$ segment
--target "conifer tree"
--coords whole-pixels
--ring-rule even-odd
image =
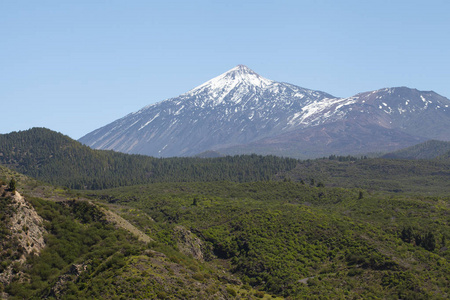
[[[16,182],[14,178],[12,178],[9,184],[9,189],[10,191],[15,192],[16,190]]]

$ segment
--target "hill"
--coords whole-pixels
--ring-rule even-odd
[[[108,190],[87,192],[92,199],[99,199],[105,203],[124,204],[136,207],[160,224],[164,224],[163,230],[155,235],[165,240],[168,245],[174,245],[174,228],[181,225],[193,232],[208,245],[212,261],[226,263],[231,271],[246,284],[289,298],[360,298],[445,299],[450,291],[446,274],[449,252],[446,243],[449,227],[447,216],[449,208],[449,197],[433,197],[397,195],[369,192],[365,190],[319,187],[293,182],[265,182],[239,183],[221,182],[217,183],[161,183]],[[139,223],[142,217],[134,213],[135,223]]]
[[[316,183],[321,182],[327,186],[351,188],[360,188],[372,191],[382,191],[398,193],[420,194],[425,195],[448,195],[450,192],[450,160],[445,158],[430,160],[408,160],[377,158],[364,159],[348,156],[330,156],[329,158],[303,161],[299,162],[295,168],[283,174],[283,178],[287,178],[293,181],[302,181],[309,183],[312,179]]]
[[[231,156],[215,158],[168,158],[162,159],[139,155],[131,155],[109,151],[94,150],[59,133],[43,128],[34,128],[29,130],[0,135],[0,163],[28,175],[50,183],[77,189],[97,189],[153,182],[176,181],[218,181],[222,180],[241,181],[270,180],[278,173],[295,168],[296,160],[271,156],[265,157],[254,155]]]
[[[439,160],[444,161],[449,161],[450,159],[450,151],[447,152],[442,155],[436,158]]]
[[[301,161],[293,159],[270,156],[244,155],[209,158],[156,158],[139,155],[132,155],[102,150],[94,150],[61,134],[42,128],[35,128],[27,131],[17,132],[0,136],[0,163],[43,181],[76,189],[100,189],[138,184],[162,182],[216,182],[221,181],[248,182],[274,180],[278,181],[287,180],[322,183],[328,186],[358,188],[396,192],[413,192],[442,195],[450,192],[450,159],[430,160],[363,159],[349,156],[338,156],[332,155],[326,159],[321,159]]]
[[[48,185],[44,185],[24,176],[0,166],[0,217],[2,221],[0,225],[0,298],[5,299],[115,299],[119,298],[134,299],[184,299],[188,298],[205,299],[220,298],[229,300],[238,296],[250,299],[272,296],[248,287],[244,289],[240,281],[220,266],[207,263],[188,254],[190,244],[184,243],[180,239],[189,239],[191,233],[185,229],[177,240],[186,248],[183,253],[157,240],[147,243],[141,241],[111,215],[118,215],[106,206],[100,205]],[[17,192],[10,191],[5,184],[13,177],[17,179]],[[148,218],[146,224],[155,229],[155,222]]]
[[[439,157],[444,155],[450,151],[450,142],[439,141],[435,140],[431,140],[423,143],[383,155],[384,158],[405,159],[431,159]]]
[[[2,260],[0,276],[7,270],[13,270],[11,278],[0,286],[4,297],[34,299],[60,298],[65,299],[95,298],[112,299],[123,297],[130,299],[213,299],[247,299],[284,297],[291,298],[359,298],[446,299],[450,293],[447,274],[449,253],[446,243],[450,226],[446,217],[450,209],[448,197],[422,197],[373,193],[358,189],[327,188],[292,182],[258,182],[248,183],[214,182],[158,183],[99,191],[86,191],[82,194],[45,185],[0,166],[0,179],[6,184],[13,177],[17,179],[17,190],[23,195],[21,207],[34,210],[39,217],[45,243],[41,249],[32,251],[13,245],[22,239],[14,237],[34,231],[27,218],[17,217],[18,194],[12,197],[3,184],[1,233],[5,234],[0,245]],[[147,234],[153,241],[149,243],[141,242],[115,219],[107,218],[110,213],[119,214],[138,230]],[[11,230],[11,221],[20,219],[24,221],[17,230]]]

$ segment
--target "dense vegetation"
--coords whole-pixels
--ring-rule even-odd
[[[416,193],[432,195],[448,195],[450,192],[450,160],[446,159],[436,160],[403,160],[376,158],[366,159],[342,160],[341,159],[325,159],[309,160],[298,163],[295,169],[287,172],[283,175],[283,178],[288,178],[294,181],[302,180],[308,182],[313,179],[317,182],[321,182],[328,186],[354,188],[360,188],[375,191],[385,191],[399,193]]]
[[[75,189],[101,189],[147,183],[168,182],[210,182],[221,181],[244,182],[275,180],[288,180],[321,183],[327,186],[346,187],[354,187],[372,190],[381,190],[395,192],[416,192],[434,194],[445,194],[450,192],[450,159],[445,154],[434,160],[401,160],[345,156],[331,156],[325,159],[300,161],[292,159],[272,156],[246,155],[209,158],[167,158],[161,159],[138,155],[128,155],[111,151],[93,150],[61,134],[42,128],[35,128],[25,131],[0,135],[0,163],[42,181]],[[417,146],[421,149],[427,149],[436,156],[447,143],[431,141]],[[431,151],[436,144],[439,151]]]
[[[95,192],[96,196],[104,201],[135,206],[153,218],[157,222],[150,230],[160,240],[175,247],[172,228],[180,224],[187,227],[207,242],[210,259],[224,260],[230,265],[230,269],[241,277],[244,283],[287,297],[306,297],[311,298],[325,296],[331,298],[362,298],[443,299],[449,295],[450,253],[445,244],[449,231],[449,198],[429,197],[409,197],[335,188],[320,188],[294,182],[268,182],[240,183],[223,182],[215,183],[156,184]],[[410,230],[427,242],[418,243],[413,239],[405,239],[405,230]],[[141,219],[135,215],[135,223],[144,227]]]
[[[11,197],[9,193],[6,197],[0,198],[1,234],[0,253],[2,257],[0,274],[12,264],[13,280],[4,286],[0,281],[0,297],[11,299],[170,299],[204,299],[219,298],[226,299],[233,298],[238,294],[250,299],[255,295],[265,296],[263,292],[255,291],[250,288],[244,289],[237,285],[238,281],[234,280],[220,268],[210,266],[185,255],[166,245],[157,241],[147,244],[140,242],[127,231],[118,227],[107,218],[102,208],[85,200],[70,200],[70,194],[65,196],[69,199],[56,202],[44,199],[27,196],[27,200],[44,220],[43,226],[46,230],[45,239],[46,247],[37,255],[31,253],[26,255],[26,262],[12,261],[25,253],[14,248],[14,238],[8,228],[8,218],[14,214],[14,207],[11,207]],[[20,181],[21,188],[31,192],[42,188]]]
[[[0,197],[1,236],[6,243],[1,244],[2,268],[6,268],[18,254],[13,251],[15,241],[6,225],[15,210],[10,206],[13,187],[24,194],[44,219],[46,247],[39,256],[29,255],[25,264],[14,264],[16,280],[1,288],[14,298],[103,298],[116,299],[125,298],[176,299],[203,298],[246,299],[268,297],[265,293],[288,298],[329,299],[447,299],[450,295],[450,252],[448,245],[450,226],[450,162],[445,154],[434,160],[404,160],[343,156],[304,161],[255,155],[213,158],[181,158],[163,159],[92,150],[68,138],[45,129],[33,129],[29,131],[0,136],[0,158],[3,163],[33,175],[42,180],[80,189],[76,191],[40,183],[0,166],[1,182],[9,191]],[[150,243],[141,243],[104,213],[109,210],[115,211],[153,239]],[[184,244],[199,238],[198,246],[205,261],[184,252]],[[180,236],[180,227],[194,236]]]
[[[29,130],[0,135],[0,163],[32,177],[54,184],[66,186],[75,189],[98,189],[154,182],[201,181],[211,181],[226,180],[241,182],[247,181],[268,180],[274,177],[278,173],[287,171],[295,167],[297,161],[293,159],[270,156],[244,155],[215,158],[166,158],[162,159],[139,155],[129,155],[111,151],[93,150],[63,135],[44,128],[34,128]]]
[[[67,190],[57,189],[48,185],[44,186],[31,179],[0,166],[0,180],[4,188],[11,177],[17,179],[18,189],[26,195],[27,206],[32,206],[44,220],[43,226],[46,230],[45,239],[46,247],[37,255],[33,253],[26,254],[26,263],[12,261],[25,252],[18,253],[14,243],[16,239],[9,230],[9,218],[15,214],[14,209],[11,205],[12,194],[8,191],[0,200],[1,233],[0,253],[2,258],[0,277],[4,268],[13,266],[13,281],[5,285],[0,282],[0,298],[11,299],[216,299],[233,299],[237,297],[248,299],[276,297],[240,284],[238,280],[228,273],[222,267],[209,264],[178,251],[157,238],[149,243],[140,242],[126,228],[109,218],[103,205],[97,205]],[[150,218],[143,218],[145,225],[152,228],[158,227]],[[39,198],[32,195],[51,195],[51,198]],[[128,211],[124,205],[119,209]]]

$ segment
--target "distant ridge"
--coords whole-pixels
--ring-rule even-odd
[[[432,140],[416,145],[403,149],[390,153],[384,155],[383,158],[402,159],[432,159],[440,157],[446,154],[450,151],[450,142],[439,141],[435,140]]]

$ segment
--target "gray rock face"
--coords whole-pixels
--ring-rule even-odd
[[[46,232],[43,225],[43,219],[39,216],[34,208],[24,198],[17,190],[14,195],[14,200],[13,204],[16,208],[16,212],[11,219],[11,230],[13,235],[21,236],[19,238],[20,247],[21,245],[26,253],[27,254],[35,252],[37,256],[45,246],[44,235]],[[21,259],[25,262],[25,252]]]
[[[95,149],[108,149],[128,153],[144,154],[158,157],[181,156],[189,156],[211,150],[226,153],[253,153],[284,155],[296,157],[315,157],[328,153],[341,153],[349,147],[341,148],[338,139],[356,139],[361,146],[353,149],[364,152],[368,147],[372,151],[390,150],[411,145],[429,139],[450,140],[450,132],[447,128],[450,123],[450,100],[432,92],[423,92],[405,87],[384,89],[360,94],[347,98],[337,98],[326,93],[302,88],[291,84],[273,81],[262,77],[245,66],[240,65],[227,72],[201,85],[182,95],[143,108],[90,133],[83,137],[79,141]],[[365,142],[370,140],[371,131],[380,136],[375,144],[381,147],[373,149],[373,143],[365,146]],[[331,136],[320,142],[318,149],[314,136],[323,134]],[[330,135],[328,131],[334,127],[341,128]],[[383,144],[384,136],[389,141],[386,145]]]
[[[204,257],[202,249],[204,246],[202,241],[197,237],[193,233],[182,226],[177,226],[174,228],[174,232],[177,239],[177,246],[181,253],[188,255],[192,255],[192,257],[198,260],[203,261]]]
[[[72,264],[68,272],[60,276],[54,285],[50,290],[50,292],[47,296],[53,297],[57,299],[64,299],[66,290],[67,290],[67,286],[69,282],[75,282],[82,274],[82,273],[86,271],[88,266],[91,262],[89,260],[87,263],[77,264]]]

